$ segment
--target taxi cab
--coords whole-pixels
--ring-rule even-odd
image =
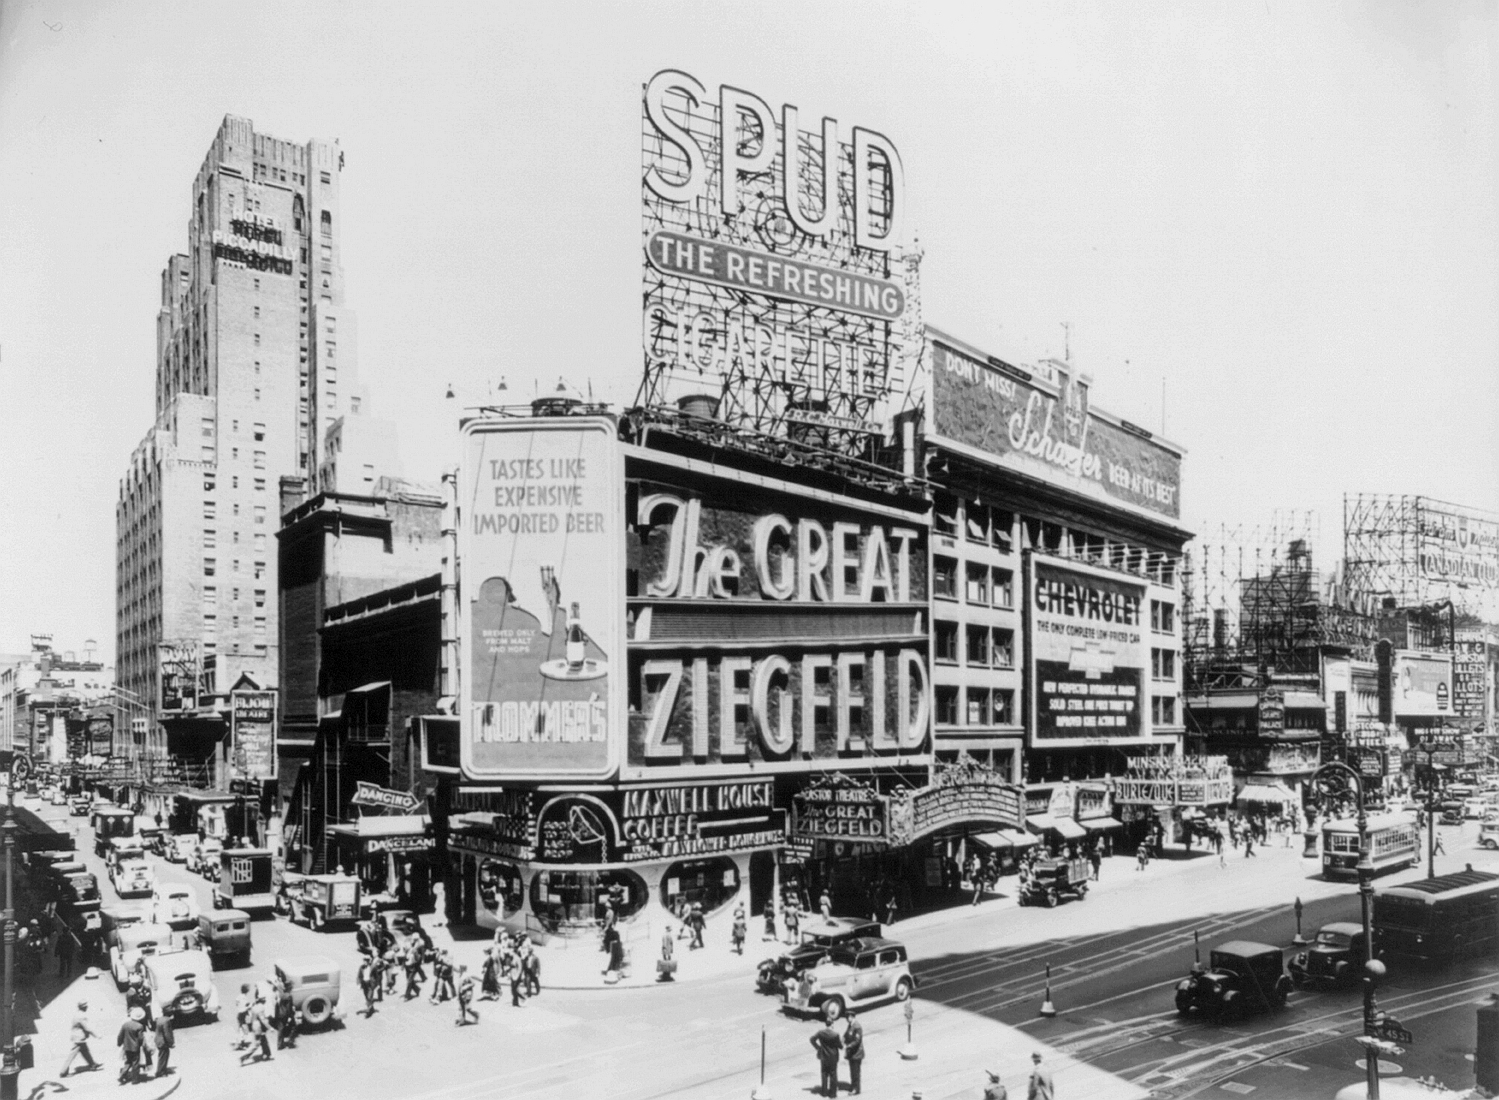
[[[910,971],[906,947],[902,944],[888,939],[869,937],[853,940],[833,948],[815,965],[804,970],[799,978],[786,980],[781,1008],[792,1015],[822,1015],[829,1021],[838,1019],[849,1010],[882,1003],[908,1001],[917,982]]]

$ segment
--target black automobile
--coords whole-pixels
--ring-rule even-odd
[[[1175,996],[1176,1010],[1183,1016],[1196,1012],[1208,1017],[1221,1017],[1277,1009],[1283,1006],[1292,988],[1292,980],[1285,974],[1282,953],[1279,947],[1248,941],[1230,941],[1211,951],[1207,969],[1195,965],[1190,976],[1178,984]]]
[[[1360,924],[1349,922],[1339,922],[1323,926],[1307,949],[1297,953],[1286,965],[1294,986],[1334,987],[1357,981],[1361,973],[1361,963],[1365,957],[1364,934]]]
[[[833,948],[862,937],[879,938],[882,934],[882,927],[878,922],[853,918],[834,917],[824,920],[818,919],[809,921],[802,926],[799,944],[777,957],[764,960],[758,965],[756,982],[758,991],[778,996],[783,992],[785,981],[789,978],[799,978],[806,969],[814,965]]]

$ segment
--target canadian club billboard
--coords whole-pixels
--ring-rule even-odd
[[[625,779],[799,772],[812,773],[871,764],[925,764],[929,758],[931,716],[927,630],[927,521],[923,514],[736,473],[727,467],[681,469],[670,456],[629,447],[626,511],[633,528],[624,545],[627,558],[630,692]]]
[[[463,452],[458,543],[462,582],[458,616],[464,701],[461,710],[461,765],[466,776],[496,780],[550,777],[606,778],[616,769],[615,736],[623,709],[622,652],[624,602],[621,588],[624,533],[621,512],[624,497],[615,422],[605,417],[468,421],[462,427]]]
[[[1026,612],[1032,658],[1030,674],[1034,740],[1049,747],[1128,742],[1149,739],[1149,727],[1144,717],[1146,673],[1150,656],[1141,620],[1146,588],[1120,575],[1067,560],[1032,554],[1028,556]]]

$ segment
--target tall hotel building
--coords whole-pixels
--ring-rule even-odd
[[[135,450],[121,482],[117,508],[117,681],[146,707],[150,720],[134,723],[134,755],[175,756],[208,764],[224,727],[206,705],[208,695],[225,693],[246,674],[261,687],[275,686],[278,664],[276,531],[280,514],[280,478],[299,477],[315,490],[326,438],[340,416],[362,412],[354,375],[354,318],[344,307],[339,193],[342,156],[336,140],[295,143],[257,132],[250,120],[226,115],[193,183],[186,252],[170,256],[161,277],[155,386],[155,421]]]

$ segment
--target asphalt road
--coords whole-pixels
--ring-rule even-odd
[[[1237,855],[1165,860],[1138,874],[1124,858],[1106,861],[1102,883],[1086,898],[1054,909],[1016,908],[1008,898],[899,923],[888,934],[907,942],[919,978],[915,1032],[934,1082],[923,1100],[979,1096],[982,1068],[1003,1053],[1024,1059],[1017,1035],[1031,1035],[1161,1097],[1176,1098],[1224,1091],[1266,1098],[1328,1096],[1358,1078],[1360,992],[1296,992],[1283,1012],[1223,1025],[1176,1017],[1172,988],[1192,964],[1194,930],[1204,951],[1227,939],[1251,939],[1288,947],[1296,929],[1290,901],[1303,897],[1305,931],[1359,914],[1354,885],[1322,882],[1295,849],[1270,847],[1248,861]],[[809,1095],[818,1081],[807,1038],[817,1025],[783,1016],[772,999],[753,992],[753,959],[775,949],[753,943],[742,975],[637,990],[548,991],[522,1008],[481,1001],[479,1025],[459,1028],[451,1005],[387,1002],[369,1019],[351,979],[358,959],[351,932],[318,934],[278,919],[254,923],[255,960],[250,968],[217,973],[224,1021],[181,1028],[177,1055],[184,1099],[280,1096],[493,1100],[604,1095],[617,1099],[746,1097],[757,1082],[763,1027],[768,1075],[778,1100]],[[344,968],[346,1017],[338,1027],[308,1036],[270,1063],[240,1067],[231,1046],[233,1001],[241,981],[261,978],[278,955],[328,953]],[[1416,1041],[1398,1062],[1407,1076],[1433,1075],[1451,1086],[1471,1086],[1476,1002],[1499,985],[1499,959],[1428,974],[1394,972],[1379,992],[1380,1005],[1411,1029]],[[891,1005],[862,1013],[867,1033],[866,1095],[895,1097],[896,1049],[907,1037],[900,1009]],[[1499,856],[1472,848],[1476,825],[1446,831],[1449,856],[1437,870],[1455,870],[1464,862],[1499,870]],[[106,976],[89,989],[107,1021],[123,1012],[123,1002]],[[202,905],[210,905],[209,883],[153,857],[160,878],[194,884]],[[90,866],[99,869],[87,824],[49,808],[43,816],[71,823]],[[1048,962],[1056,1019],[1039,1017]],[[1024,1095],[1024,1080],[1011,1077],[1011,1096]],[[100,877],[107,904],[115,898],[106,878]],[[48,1066],[57,1052],[39,1052]]]

